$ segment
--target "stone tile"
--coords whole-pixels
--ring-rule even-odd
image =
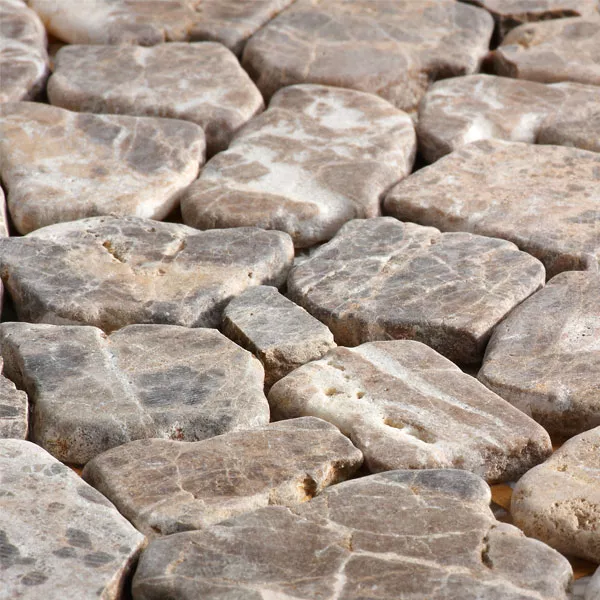
[[[293,505],[307,501],[327,487],[351,476],[362,465],[362,454],[335,427],[319,419],[305,418],[271,424],[259,429],[226,434],[205,441],[192,443],[152,439],[133,442],[105,452],[88,463],[83,472],[84,479],[104,494],[141,531],[150,536],[203,528],[226,519],[269,505]]]
[[[354,89],[378,94],[403,110],[414,111],[431,80],[472,73],[478,70],[481,61],[487,53],[494,22],[486,12],[471,6],[448,0],[380,0],[375,3],[371,0],[328,0],[325,4],[319,0],[297,0],[292,6],[266,25],[247,42],[243,57],[243,64],[267,99],[280,88],[297,83],[314,83]]]
[[[64,600],[68,598],[101,598],[105,600],[117,600],[122,598],[128,575],[145,541],[144,537],[98,492],[84,482],[70,469],[59,462],[38,446],[24,440],[0,440],[0,477],[2,509],[0,513],[0,554],[2,570],[1,598],[17,598],[25,600]]]
[[[0,439],[7,438],[26,439],[28,431],[28,399],[26,394],[22,391],[17,390],[13,382],[0,374]],[[3,372],[3,362],[0,357],[0,372]]]
[[[327,327],[303,309],[279,293],[275,287],[260,286],[250,288],[234,299],[225,307],[222,328],[224,334],[259,358],[265,369],[265,386],[268,387],[298,367],[308,362],[319,358],[336,345],[332,334]]]
[[[192,329],[167,325],[132,325],[107,336],[98,328],[21,323],[5,323],[0,326],[0,340],[7,376],[28,393],[32,408],[31,439],[63,462],[82,464],[108,449],[137,439],[163,438],[187,441],[198,441],[228,432],[262,426],[269,422],[269,408],[263,392],[264,370],[254,357],[213,329]]]
[[[223,309],[230,299],[252,285],[283,285],[293,259],[293,245],[287,234],[247,228],[201,232],[183,225],[133,218],[98,217],[46,227],[21,238],[0,239],[0,269],[21,321],[94,325],[108,332],[135,323],[175,324],[191,327],[215,327],[220,324]]]
[[[202,127],[206,135],[207,153],[211,155],[227,148],[233,134],[264,108],[262,96],[232,53],[220,44],[206,42],[202,43],[177,43],[163,44],[148,48],[137,46],[94,46],[76,45],[63,47],[56,55],[54,73],[48,82],[48,96],[52,104],[71,110],[96,113],[114,113],[143,116],[166,117],[192,121]]]
[[[184,223],[203,229],[219,227],[254,226],[285,231],[291,235],[297,247],[308,247],[331,238],[346,221],[355,218],[366,218],[380,215],[380,199],[389,187],[410,173],[416,150],[416,138],[410,117],[377,96],[355,91],[322,86],[303,85],[286,88],[274,96],[267,111],[254,119],[236,136],[228,150],[213,158],[202,171],[200,178],[187,189],[181,200]]]
[[[142,555],[133,583],[134,600],[156,600],[170,596],[183,600],[209,597],[213,599],[252,598],[320,599],[325,600],[358,598],[399,599],[413,600],[424,599],[485,598],[489,600],[519,600],[536,597],[551,600],[565,600],[572,571],[567,560],[545,545],[527,538],[513,526],[496,521],[489,508],[490,491],[483,481],[470,473],[452,470],[398,471],[362,478],[330,487],[323,494],[307,503],[291,508],[267,507],[201,531],[176,534],[153,541]]]
[[[549,277],[566,270],[597,270],[600,256],[600,154],[572,148],[534,145],[494,140],[484,140],[467,145],[416,173],[393,188],[385,198],[384,207],[386,212],[400,219],[437,227],[446,231],[465,231],[509,240],[544,263]]]
[[[436,229],[385,218],[355,220],[345,225],[334,239],[320,248],[308,259],[291,270],[288,280],[288,296],[329,327],[339,345],[354,346],[370,340],[412,339],[426,343],[452,360],[467,365],[480,361],[493,327],[519,303],[544,284],[544,268],[538,261],[505,241],[464,233],[442,234]]]

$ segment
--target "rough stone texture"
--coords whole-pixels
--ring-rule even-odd
[[[230,302],[224,312],[222,331],[231,339],[257,356],[265,368],[265,386],[270,386],[296,368],[308,362],[319,358],[336,345],[329,329],[300,307],[283,296],[274,287],[260,286],[250,288]]]
[[[97,217],[43,228],[23,238],[0,238],[0,273],[13,299],[20,321],[94,325],[108,332],[133,323],[158,323],[182,325],[190,327],[216,327],[221,323],[222,310],[230,299],[252,285],[282,285],[293,260],[293,245],[287,234],[247,228],[201,232],[183,225],[134,218]]]
[[[565,438],[600,425],[600,275],[583,272],[565,272],[552,279],[545,288],[528,299],[518,307],[495,329],[487,349],[483,365],[478,377],[488,387],[543,425],[556,438]]]
[[[312,85],[288,87],[274,96],[267,111],[254,119],[236,137],[227,151],[213,158],[202,171],[200,178],[187,189],[180,201],[184,222],[200,229],[256,225],[263,228],[284,230],[291,235],[297,247],[308,247],[331,238],[346,221],[355,218],[367,218],[380,215],[380,199],[389,187],[410,173],[416,150],[416,138],[410,117],[380,98],[352,90]]]
[[[17,390],[14,384],[8,379],[0,374],[0,438],[7,438],[26,439],[28,431],[28,401],[27,396],[24,392]],[[0,357],[0,372],[3,372],[3,362]]]
[[[541,144],[572,146],[591,151],[600,152],[600,112],[597,105],[593,103],[580,104],[578,111],[570,102],[565,105],[563,110],[547,118],[544,123],[536,141]]]
[[[511,510],[515,524],[528,535],[541,540],[563,553],[585,558],[596,563],[600,562],[600,453],[600,428],[595,428],[570,439],[545,462],[527,473],[517,484],[512,495]]]
[[[493,27],[492,19],[484,10],[448,0],[379,0],[375,3],[371,0],[298,0],[292,6],[266,25],[247,42],[242,62],[267,99],[279,88],[296,83],[316,83],[356,89],[378,94],[404,110],[413,112],[431,80],[476,72],[486,54]]]
[[[195,44],[179,43],[163,44],[149,48],[134,46],[65,46],[56,55],[54,73],[48,84],[48,96],[51,103],[71,110],[98,113],[111,113],[174,118],[192,121],[202,127],[206,135],[207,153],[211,155],[226,148],[235,132],[264,107],[262,96],[231,52],[220,44],[208,42]]]
[[[186,328],[166,325],[133,325],[107,336],[98,328],[17,323],[0,324],[0,340],[7,376],[28,393],[32,408],[31,439],[63,462],[82,464],[106,450],[136,439],[155,438],[195,441],[225,433],[265,425],[269,420],[269,408],[263,392],[263,369],[256,359],[215,330]]]
[[[494,69],[499,75],[549,83],[563,81],[573,81],[589,84],[600,85],[600,13],[594,18],[576,18],[560,19],[523,25],[510,32],[503,41],[502,45],[494,52]]]
[[[492,329],[510,310],[544,284],[544,268],[538,261],[505,241],[463,233],[442,234],[436,229],[398,221],[389,217],[350,221],[334,239],[317,250],[311,257],[291,270],[288,280],[288,295],[331,329],[339,345],[354,346],[367,341],[398,339],[412,339],[426,343],[452,360],[465,364],[477,363],[481,358]]]
[[[87,464],[82,476],[114,503],[121,513],[147,535],[168,534],[205,527],[224,520],[271,504],[292,505],[309,500],[327,486],[344,480],[358,469],[362,462],[362,454],[335,427],[318,419],[304,418],[268,425],[258,430],[227,434],[202,442],[188,443],[154,439],[135,442],[108,451]]]
[[[514,143],[497,140],[484,140],[467,145],[416,173],[393,188],[385,198],[384,207],[386,212],[400,219],[436,227],[448,231],[465,231],[509,240],[544,263],[549,277],[566,270],[597,270],[600,256],[600,154],[572,148]]]
[[[177,534],[153,541],[142,555],[133,583],[134,600],[182,599],[285,598],[291,600],[346,600],[362,598],[417,600],[427,599],[447,600],[484,598],[488,600],[523,600],[527,598],[565,600],[572,569],[567,560],[540,542],[527,538],[513,526],[496,521],[489,508],[490,491],[483,481],[470,473],[452,470],[400,471],[367,477],[333,486],[311,501],[292,508],[267,507],[201,531]]]
[[[136,558],[144,543],[144,536],[135,530],[100,493],[85,483],[70,469],[60,463],[37,445],[21,440],[0,440],[0,478],[2,511],[0,509],[0,563],[2,574],[1,599],[16,598],[27,600],[64,600],[68,598],[100,598],[104,600],[117,600],[121,598],[127,577]]]
[[[204,159],[205,141],[201,128],[194,124],[177,120],[127,116],[79,114],[42,103],[0,103],[0,175],[7,191],[8,208],[17,230],[23,234],[51,224],[105,214],[130,215],[147,218],[162,219],[178,204],[180,192],[194,180]]]

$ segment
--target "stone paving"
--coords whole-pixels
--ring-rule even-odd
[[[0,448],[0,600],[198,600],[600,600],[600,1],[592,0],[0,0]]]

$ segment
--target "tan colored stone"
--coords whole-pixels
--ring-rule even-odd
[[[0,439],[5,438],[26,439],[28,432],[28,399],[25,393],[16,389],[14,383],[1,374],[0,376]],[[0,372],[3,372],[3,361],[0,357]]]
[[[544,144],[571,146],[600,153],[600,113],[594,103],[579,104],[579,110],[570,111],[571,103],[568,103],[563,110],[547,118],[538,136],[538,143]]]

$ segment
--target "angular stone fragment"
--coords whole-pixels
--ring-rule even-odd
[[[297,247],[308,247],[331,238],[346,221],[355,218],[367,218],[380,215],[380,199],[389,187],[410,173],[416,150],[416,138],[410,117],[379,97],[351,90],[311,85],[288,87],[274,96],[266,112],[252,120],[234,140],[228,150],[213,158],[202,171],[200,178],[187,189],[181,200],[184,223],[203,229],[219,227],[252,226],[287,231]]]
[[[287,234],[247,228],[201,232],[183,225],[135,218],[96,217],[47,227],[21,238],[0,239],[0,273],[13,299],[20,320],[60,324],[89,324],[109,332],[132,323],[160,323],[199,327],[215,327],[220,324],[222,310],[231,298],[253,284],[282,285],[293,260],[293,245]]]
[[[506,241],[463,233],[442,234],[436,229],[398,221],[390,217],[350,221],[333,240],[320,248],[308,259],[291,270],[288,280],[288,295],[331,329],[338,344],[352,347],[367,341],[398,339],[413,339],[427,344],[452,360],[464,364],[480,362],[492,329],[510,310],[544,284],[544,268],[538,261]]]
[[[267,507],[201,531],[176,534],[153,541],[142,555],[133,583],[134,600],[156,600],[169,597],[181,599],[285,598],[289,600],[375,598],[379,600],[461,599],[512,600],[536,599],[565,600],[572,573],[568,560],[544,544],[527,538],[513,526],[497,522],[489,508],[490,492],[484,481],[472,474],[457,470],[398,471],[366,477],[332,486],[312,501],[291,508]]]
[[[264,107],[262,96],[231,52],[220,44],[207,42],[194,44],[178,43],[163,44],[149,48],[134,46],[65,46],[56,55],[54,73],[48,84],[48,96],[51,103],[71,110],[96,113],[115,113],[143,116],[166,117],[192,121],[202,127],[206,136],[207,152],[211,155],[226,148],[235,132]]]
[[[13,382],[0,374],[0,438],[7,438],[26,439],[28,431],[28,401],[27,396],[24,392],[17,390]],[[0,357],[0,372],[3,371],[3,362]]]
[[[29,600],[56,600],[94,598],[105,600],[122,599],[130,571],[145,540],[105,497],[84,482],[70,469],[59,462],[37,445],[23,440],[0,440],[0,492],[2,509],[0,513],[0,563],[2,570],[2,582],[1,597]]]
[[[308,500],[330,485],[346,479],[360,467],[363,455],[335,427],[318,419],[306,418],[271,424],[257,430],[226,434],[205,441],[192,443],[153,439],[134,442],[108,451],[88,462],[82,476],[114,503],[121,513],[147,535],[168,534],[205,527],[224,520],[271,504],[292,505]]]
[[[63,462],[82,464],[104,451],[135,439],[156,438],[196,441],[225,433],[265,425],[269,420],[269,408],[263,392],[263,369],[256,359],[215,330],[186,328],[166,325],[131,325],[107,337],[98,328],[17,323],[0,324],[0,340],[7,376],[28,393],[32,407],[31,439]]]
[[[484,140],[469,144],[416,173],[393,188],[385,198],[384,207],[386,212],[400,219],[436,227],[446,231],[465,231],[509,240],[544,263],[549,277],[566,270],[597,270],[600,256],[600,154],[572,148],[514,143],[497,140]]]
[[[243,64],[267,99],[280,88],[297,83],[315,83],[355,89],[378,94],[403,110],[414,111],[431,80],[476,72],[487,51],[493,27],[490,16],[480,9],[449,0],[357,0],[350,2],[343,0],[297,0],[292,6],[267,24],[247,42],[243,57]]]

